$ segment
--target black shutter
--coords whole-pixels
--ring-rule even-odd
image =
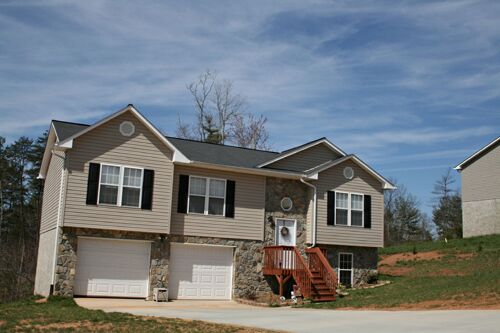
[[[364,228],[371,228],[371,196],[369,195],[364,195]]]
[[[234,205],[235,197],[235,181],[229,180],[227,180],[226,185],[226,197],[225,212],[225,216],[230,218],[234,218],[234,213],[235,209]]]
[[[87,187],[87,191],[86,204],[91,205],[97,205],[98,189],[99,185],[100,165],[101,164],[95,163],[90,163],[89,166],[88,180]]]
[[[152,210],[152,206],[154,177],[154,170],[150,170],[146,169],[144,171],[142,189],[142,197],[141,208],[147,210]]]
[[[187,213],[188,192],[189,188],[189,176],[187,175],[180,175],[179,178],[178,202],[177,208],[177,212],[180,213]]]
[[[335,192],[333,191],[328,191],[327,194],[327,224],[330,225],[334,225],[335,223]]]

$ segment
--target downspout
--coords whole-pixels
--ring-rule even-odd
[[[54,156],[63,159],[63,166],[61,172],[58,207],[56,225],[56,231],[54,247],[54,258],[53,263],[52,282],[52,286],[55,286],[55,281],[57,261],[59,237],[59,234],[61,226],[62,204],[63,194],[65,182],[66,164],[66,155],[62,156],[57,154],[53,151]]]
[[[313,211],[311,225],[311,237],[312,243],[310,247],[311,248],[315,247],[316,245],[316,227],[317,197],[317,190],[316,186],[311,184],[307,182],[302,178],[300,178],[300,181],[313,189]]]

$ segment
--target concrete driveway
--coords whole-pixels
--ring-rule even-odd
[[[461,333],[486,332],[500,332],[500,311],[488,310],[455,310],[417,311],[354,311],[256,307],[229,301],[176,301],[165,303],[156,303],[149,301],[124,299],[88,298],[77,298],[76,301],[80,306],[92,309],[99,309],[109,312],[124,312],[139,315],[190,319],[246,326],[250,326],[292,332],[332,332],[353,333],[364,332],[377,333],[400,332],[408,333],[419,332]]]

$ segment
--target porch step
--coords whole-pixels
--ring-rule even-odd
[[[323,296],[317,296],[313,297],[313,300],[316,302],[320,302],[335,301],[335,297],[330,295],[331,296],[326,296],[321,295]]]

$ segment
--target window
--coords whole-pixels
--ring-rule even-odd
[[[364,203],[364,199],[362,194],[347,193],[341,192],[336,192],[335,207],[335,225],[355,226],[359,227],[363,227],[364,214],[363,207]]]
[[[98,199],[99,204],[105,204],[121,206],[136,207],[140,207],[142,188],[143,169],[113,165],[101,164],[101,171]]]
[[[219,179],[197,177],[191,176],[189,182],[188,213],[195,213],[207,215],[224,215],[225,207],[226,181]]]
[[[339,253],[339,264],[338,269],[339,273],[338,276],[339,282],[345,286],[350,287],[352,286],[353,268],[353,254],[351,253]]]

